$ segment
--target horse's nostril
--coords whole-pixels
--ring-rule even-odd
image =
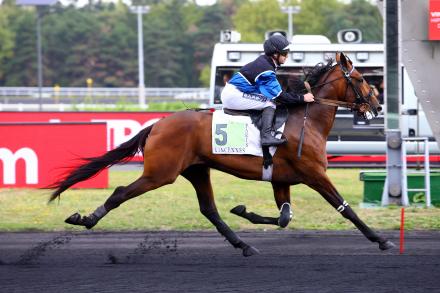
[[[380,106],[378,106],[377,109],[377,111],[381,112],[382,111],[382,107]]]

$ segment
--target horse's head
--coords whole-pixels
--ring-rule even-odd
[[[347,103],[350,109],[357,111],[358,115],[362,116],[366,119],[371,119],[377,116],[382,109],[376,96],[370,86],[359,71],[358,72],[348,56],[341,52],[336,53],[336,71],[340,71],[335,75],[341,74],[345,83],[339,81],[339,93],[338,98]]]
[[[353,105],[352,109],[357,111],[357,113],[367,119],[370,119],[377,116],[382,109],[376,96],[370,86],[363,77],[361,73],[358,72],[350,59],[342,52],[338,52],[336,55],[336,60],[337,66],[344,77],[346,83],[344,97],[343,99],[347,102]]]
[[[363,77],[356,69],[349,58],[342,52],[336,53],[336,64],[332,65],[333,61],[331,59],[327,65],[322,64],[316,67],[306,75],[306,80],[311,79],[312,89],[316,89],[315,93],[316,101],[319,103],[350,108],[366,119],[371,119],[377,116],[382,109],[377,98],[369,85]]]

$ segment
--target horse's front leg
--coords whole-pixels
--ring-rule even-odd
[[[341,213],[343,217],[351,221],[370,241],[378,243],[381,250],[386,250],[395,247],[393,243],[385,238],[380,236],[363,222],[352,209],[346,201],[342,197],[337,191],[329,179],[326,173],[322,172],[321,174],[314,174],[313,179],[314,179],[313,183],[306,184],[321,194],[337,211]]]
[[[244,218],[248,220],[254,224],[267,224],[279,226],[285,228],[288,224],[292,218],[293,213],[292,213],[290,201],[290,185],[286,184],[272,183],[273,190],[276,203],[280,211],[280,216],[276,218],[274,217],[268,217],[259,215],[255,213],[246,211],[246,206],[242,205],[237,206],[233,208],[230,212],[234,214]]]

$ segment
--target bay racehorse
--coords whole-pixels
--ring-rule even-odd
[[[79,182],[88,179],[109,166],[126,161],[142,150],[144,158],[144,167],[142,175],[130,185],[117,187],[105,202],[87,217],[76,213],[66,219],[67,223],[91,228],[110,211],[118,207],[126,201],[149,191],[174,182],[180,174],[189,180],[195,189],[201,212],[234,247],[242,249],[243,256],[258,254],[258,250],[242,241],[221,218],[217,210],[210,179],[210,169],[213,168],[249,180],[262,180],[262,157],[246,155],[220,155],[212,153],[211,136],[212,113],[208,111],[185,110],[171,115],[144,129],[128,141],[98,157],[86,158],[84,162],[50,187],[54,189],[49,201],[56,199],[67,189]],[[287,144],[279,146],[273,158],[273,170],[271,182],[277,207],[281,210],[279,219],[269,218],[246,212],[242,205],[231,211],[256,223],[268,223],[285,227],[290,220],[290,186],[302,183],[315,190],[344,217],[351,221],[370,241],[378,243],[380,250],[386,250],[395,246],[392,242],[379,235],[367,226],[356,214],[338,192],[327,175],[326,141],[335,119],[337,107],[341,106],[349,108],[366,117],[377,116],[380,106],[369,85],[344,53],[337,52],[335,62],[317,65],[306,77],[317,102],[309,105],[297,105],[288,107],[288,118],[283,134],[288,140]],[[302,147],[301,157],[297,156],[298,147]],[[305,136],[300,137],[304,124]],[[303,117],[307,111],[307,120]]]

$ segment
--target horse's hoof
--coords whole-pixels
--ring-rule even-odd
[[[73,225],[81,225],[81,215],[79,213],[75,213],[73,214],[69,217],[65,219],[65,223],[67,223]]]
[[[87,216],[80,217],[82,216],[78,213],[76,213],[65,219],[65,223],[67,223],[73,225],[85,226],[88,229],[90,229],[96,225],[97,221],[93,216],[91,216],[85,217]]]
[[[380,243],[379,244],[379,248],[384,251],[385,250],[386,250],[396,247],[396,245],[392,242],[388,240],[385,241]]]
[[[239,205],[235,207],[230,210],[231,213],[239,216],[243,215],[246,211],[246,206],[244,205]]]
[[[278,220],[278,225],[282,228],[288,227],[287,226],[291,220],[292,216],[292,213],[289,204],[283,204],[283,205],[280,212],[280,216]]]
[[[244,248],[243,249],[243,256],[248,257],[253,256],[251,255],[256,255],[260,254],[259,250],[254,247],[248,245]]]

